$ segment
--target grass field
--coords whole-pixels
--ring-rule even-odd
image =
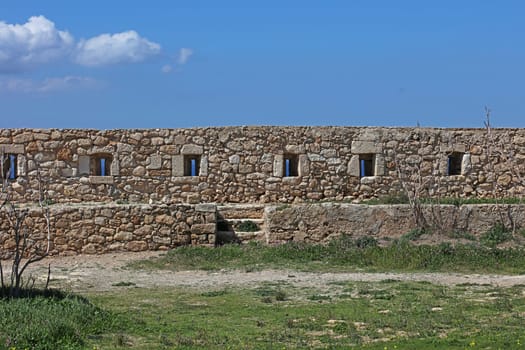
[[[525,341],[523,326],[525,303],[522,286],[507,288],[496,288],[489,286],[465,285],[446,287],[419,282],[403,282],[387,280],[378,283],[344,282],[328,286],[324,291],[293,287],[285,283],[265,284],[243,289],[218,289],[205,291],[178,289],[144,289],[124,287],[118,292],[93,294],[87,295],[94,305],[72,305],[70,300],[55,303],[38,300],[1,301],[0,306],[2,316],[16,313],[19,329],[31,328],[34,338],[6,338],[6,332],[20,332],[5,323],[13,322],[2,317],[1,340],[0,348],[7,349],[260,349],[352,349],[519,349]],[[46,317],[34,319],[35,312]]]
[[[166,288],[137,288],[134,283],[118,282],[112,292],[89,292],[80,297],[58,293],[52,298],[39,297],[16,299],[0,299],[0,349],[292,349],[521,349],[525,340],[525,286],[521,285],[506,288],[487,285],[466,284],[446,287],[425,282],[406,282],[395,280],[384,280],[379,282],[361,282],[343,281],[315,287],[299,287],[289,282],[267,282],[238,287],[216,286],[210,289]],[[404,271],[444,271],[518,273],[525,272],[522,249],[497,249],[478,246],[417,246],[401,242],[388,247],[378,247],[372,241],[354,242],[343,239],[326,246],[293,244],[271,247],[256,245],[222,247],[218,249],[197,247],[177,249],[156,260],[135,264],[134,268],[201,269],[215,270],[224,268],[250,270],[268,268],[298,268],[311,271],[339,270]]]

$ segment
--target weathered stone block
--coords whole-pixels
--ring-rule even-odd
[[[150,169],[161,169],[162,165],[162,156],[160,155],[152,155],[151,157],[150,155],[150,160],[149,165],[145,168]]]
[[[24,154],[24,145],[22,144],[0,144],[0,152],[2,152],[10,154]]]
[[[110,167],[110,174],[113,176],[118,176],[120,175],[120,171],[119,160],[117,159],[115,159],[111,162]]]
[[[308,156],[305,154],[300,154],[298,157],[298,175],[301,176],[305,176],[309,175],[310,169]]]
[[[200,161],[199,176],[208,176],[208,159],[206,156],[202,156]]]
[[[132,241],[125,244],[125,248],[129,251],[144,251],[148,249],[148,245],[146,242],[140,241]]]
[[[358,177],[360,176],[360,168],[359,155],[353,155],[350,160],[348,164],[347,171],[348,175]]]
[[[297,154],[305,153],[305,149],[304,145],[286,145],[285,148],[286,153]]]
[[[78,169],[79,175],[89,175],[90,173],[90,157],[85,155],[80,155],[78,158],[78,162],[79,166]]]
[[[381,154],[376,154],[374,158],[374,175],[379,176],[381,176],[385,175],[385,163],[384,156]]]
[[[133,169],[132,174],[133,176],[142,177],[146,174],[146,170],[145,167],[141,166],[138,166]]]
[[[370,141],[352,141],[351,148],[351,152],[354,154],[371,154],[380,153],[381,151],[381,145],[378,143]]]
[[[216,231],[216,224],[214,223],[210,223],[208,224],[195,224],[191,226],[191,230],[192,234],[200,235],[203,234],[214,234]]]
[[[154,243],[166,245],[170,245],[171,243],[171,238],[169,237],[167,237],[153,236],[152,239]]]
[[[121,231],[116,233],[113,238],[117,241],[131,241],[133,238],[133,234],[130,232]]]
[[[276,155],[274,156],[273,169],[273,176],[276,177],[282,177],[283,175],[283,167],[284,159],[283,155]]]
[[[195,210],[196,212],[215,213],[217,210],[217,205],[212,203],[204,203],[202,204],[198,204],[195,206]]]
[[[240,156],[236,154],[229,157],[229,162],[232,164],[239,164],[240,162]]]
[[[184,157],[181,155],[176,155],[172,157],[172,176],[177,177],[183,177],[184,175]]]
[[[198,145],[194,145],[186,144],[187,145],[183,145],[181,149],[181,154],[186,155],[199,155],[203,154],[203,147]]]
[[[175,220],[172,216],[164,214],[156,217],[155,220],[156,223],[170,225],[174,223],[175,221]]]

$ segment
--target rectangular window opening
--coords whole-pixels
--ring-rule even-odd
[[[448,160],[447,169],[448,175],[461,175],[462,167],[463,155],[465,154],[457,152],[454,152],[448,156]]]
[[[105,166],[106,162],[105,158],[101,158],[100,161],[100,176],[106,176],[106,171]]]
[[[374,176],[374,155],[372,154],[360,154],[359,156],[360,172],[360,177]]]
[[[199,176],[200,168],[200,156],[196,155],[185,155],[184,158],[184,176]]]
[[[16,179],[18,175],[17,166],[17,155],[15,154],[4,154],[2,161],[2,165],[3,177],[5,179],[11,180]]]
[[[287,154],[283,156],[283,176],[286,177],[294,177],[298,176],[298,156],[294,154]]]
[[[97,176],[110,176],[111,174],[111,163],[113,159],[111,155],[109,154],[97,154],[92,156],[91,165],[91,174]]]

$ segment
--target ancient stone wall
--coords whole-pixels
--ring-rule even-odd
[[[254,240],[272,244],[292,241],[325,243],[342,235],[348,235],[353,237],[372,236],[379,240],[398,238],[413,229],[415,225],[409,205],[370,205],[339,203],[324,203],[306,204],[296,204],[266,205],[259,207],[239,205],[219,206],[212,204],[189,205],[185,204],[145,204],[123,205],[111,204],[89,205],[50,205],[51,239],[51,255],[94,254],[124,251],[162,250],[184,245],[213,245],[219,232],[218,218],[227,218],[232,222],[239,220],[252,220],[260,223],[260,232],[240,232],[234,228],[228,233],[236,237],[237,242]],[[436,230],[437,236],[446,239],[454,232],[479,236],[493,227],[495,223],[502,222],[508,227],[525,228],[525,205],[505,205],[485,204],[456,206],[450,205],[426,207],[425,216],[438,218],[447,229],[442,231]],[[22,210],[29,210],[25,225],[30,235],[31,247],[45,246],[47,234],[45,221],[40,208],[30,207]],[[7,258],[13,253],[14,243],[11,227],[5,217],[6,211],[1,211],[0,216],[0,258]]]
[[[375,128],[335,127],[224,127],[219,128],[120,130],[0,129],[0,151],[4,153],[2,174],[9,178],[14,200],[18,202],[34,202],[38,195],[38,170],[48,192],[48,197],[53,203],[77,202],[162,203],[287,203],[323,200],[359,200],[402,193],[401,178],[424,182],[429,196],[466,197],[504,197],[521,195],[524,190],[522,176],[525,159],[525,129],[494,129],[492,138],[482,129]]]
[[[416,227],[411,208],[407,205],[367,205],[336,203],[318,203],[314,204],[301,204],[274,206],[267,206],[265,214],[265,227],[268,233],[267,237],[268,243],[279,243],[289,241],[300,241],[325,243],[336,237],[345,234],[355,237],[368,236],[373,236],[377,238],[397,238],[408,233]],[[452,235],[471,234],[478,237],[491,229],[497,223],[502,223],[508,228],[514,227],[521,228],[525,227],[525,205],[510,205],[479,204],[458,206],[450,205],[424,205],[424,213],[430,224],[436,228],[435,233],[445,239]]]
[[[51,255],[92,254],[125,251],[161,250],[189,244],[198,245],[213,245],[215,240],[216,222],[216,206],[212,204],[187,205],[181,204],[163,205],[148,205],[144,204],[128,205],[105,204],[101,205],[50,205],[51,241]],[[18,209],[29,211],[22,230],[27,230],[32,249],[45,246],[47,241],[47,232],[45,219],[40,208],[30,207]],[[7,258],[12,254],[15,242],[11,226],[6,218],[7,213],[4,209],[0,214],[0,258]]]

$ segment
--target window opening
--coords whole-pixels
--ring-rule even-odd
[[[17,155],[15,154],[5,154],[2,160],[2,165],[3,177],[6,179],[16,179],[17,175]]]
[[[91,171],[92,175],[99,176],[110,176],[111,174],[111,168],[112,156],[109,154],[100,154],[96,155],[92,155],[92,167]]]
[[[298,156],[293,154],[288,154],[283,156],[283,168],[284,166],[283,173],[284,177],[294,177],[298,176]]]
[[[461,175],[462,163],[463,157],[463,153],[461,153],[455,152],[448,156],[448,175]]]
[[[359,154],[360,173],[360,177],[373,176],[374,176],[374,163],[373,165],[374,155],[372,154],[361,154],[360,156]]]
[[[200,167],[200,156],[196,155],[185,155],[184,158],[184,176],[197,176],[199,175]]]
[[[106,176],[106,172],[105,165],[106,162],[105,158],[101,158],[100,161],[100,170],[101,168],[100,175],[102,176]]]

